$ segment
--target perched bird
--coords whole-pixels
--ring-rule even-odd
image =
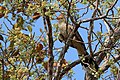
[[[98,70],[98,66],[95,61],[94,61],[92,57],[89,56],[89,53],[88,53],[83,40],[81,36],[77,30],[73,37],[74,38],[70,39],[70,43],[68,43],[68,45],[74,48],[78,51],[78,55],[80,59],[82,56],[85,58],[81,63],[84,67],[88,67],[89,66],[94,65],[96,70]],[[66,25],[64,14],[60,14],[57,18],[58,22],[59,32],[60,30],[59,37],[58,37],[60,41],[61,42],[65,43],[67,40],[74,27],[75,26],[69,25],[71,24]]]

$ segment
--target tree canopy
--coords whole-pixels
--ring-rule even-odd
[[[83,64],[82,67],[87,64],[88,66],[83,69],[85,72],[85,80],[96,80],[101,79],[105,80],[112,79],[116,80],[120,79],[120,22],[120,9],[119,5],[120,1],[118,0],[0,0],[0,79],[5,80],[32,80],[30,79],[37,80],[61,80],[67,77],[68,80],[73,80],[73,76],[76,74],[80,74],[79,72],[75,73],[73,68],[79,64]],[[67,60],[65,57],[68,53],[67,51],[72,47],[77,50],[79,50],[75,46],[81,46],[82,43],[86,49],[84,49],[88,54],[87,56],[80,56],[80,58],[77,58],[80,54],[77,53],[76,60],[72,61]],[[61,14],[65,15],[64,16],[65,22],[65,31],[66,29],[65,35],[61,36],[62,38],[62,43],[58,40],[60,35],[60,27],[59,20]],[[84,60],[88,59],[88,57],[93,60],[99,68],[95,71],[95,66],[91,67],[90,63],[84,63]],[[81,35],[81,39],[84,42],[74,40],[75,35],[77,31]],[[70,34],[67,30],[69,26],[73,26],[74,29],[71,29]],[[74,46],[70,44],[71,41],[75,42],[80,43],[80,45],[74,44]],[[72,54],[68,54],[73,56],[75,52],[73,50]],[[82,50],[80,48],[79,52],[82,54]],[[67,38],[63,37],[67,34]]]

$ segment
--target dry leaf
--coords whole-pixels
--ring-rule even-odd
[[[38,43],[36,47],[36,51],[38,52],[42,50],[43,49],[43,45],[39,43]]]
[[[33,20],[38,19],[40,17],[40,13],[35,12],[33,16],[32,15]]]
[[[44,62],[43,65],[46,70],[48,70],[48,62]]]
[[[57,62],[54,62],[53,65],[53,67],[57,67]]]

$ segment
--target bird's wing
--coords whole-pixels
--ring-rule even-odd
[[[88,53],[83,40],[81,36],[78,31],[74,34],[76,35],[73,37],[72,44],[74,48],[76,48],[80,56],[81,55],[88,55]]]
[[[91,59],[88,53],[83,40],[81,36],[78,31],[74,34],[74,35],[72,39],[71,38],[68,44],[70,46],[74,48],[78,51],[78,55],[80,59],[82,55],[83,56],[89,56],[87,57],[86,57],[84,61],[81,62],[81,64],[85,67],[92,66],[90,65],[95,65],[95,69],[98,70],[98,66],[94,60],[93,59],[92,57]],[[61,24],[63,25],[58,25],[62,27],[60,27],[60,32],[59,37],[58,37],[61,42],[65,43],[65,42],[68,38],[70,33],[72,32],[73,28],[73,26],[72,25],[68,25],[68,33],[67,35],[65,25]]]

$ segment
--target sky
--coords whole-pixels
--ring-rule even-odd
[[[82,64],[80,64],[76,66],[72,69],[74,72],[75,73],[72,79],[72,80],[76,79],[77,80],[84,80],[84,77],[85,73],[81,65]],[[71,61],[72,62],[79,59],[78,56],[77,52],[74,48],[70,47],[67,52],[65,56],[65,58],[67,61]],[[106,31],[106,28],[102,20],[97,20],[99,21],[95,21],[95,30],[94,28],[95,32],[96,32],[100,30],[100,26],[98,26],[101,21],[102,25],[104,25],[103,32]],[[83,29],[78,29],[78,30],[82,37],[85,42],[89,42],[87,40],[87,31]],[[43,28],[42,18],[41,18],[35,21],[35,27],[38,27]],[[83,18],[90,18],[92,14],[90,14],[94,11],[90,10],[89,9],[88,14]],[[57,46],[61,46],[62,45],[63,47],[64,44],[59,42],[58,40],[55,44]],[[89,23],[86,23],[82,24],[82,26],[84,26],[89,27]],[[80,5],[76,5],[80,8],[84,7],[84,5],[82,5],[78,4]],[[40,29],[36,29],[33,31],[38,32],[37,34],[39,34],[39,30]],[[119,3],[120,5],[120,0],[119,0],[116,6],[119,6],[120,8]],[[66,80],[66,77],[62,79],[62,80]],[[51,22],[54,23],[56,23],[56,21]],[[93,49],[95,47],[93,44]],[[106,73],[105,77],[107,75]],[[100,80],[102,80],[101,78]],[[88,51],[89,53],[89,50]],[[109,72],[108,73],[109,75]]]
[[[76,49],[75,49],[71,47],[70,47],[67,52],[65,56],[65,59],[68,61],[72,62],[79,59],[78,56]],[[83,69],[81,65],[80,64],[76,66],[71,70],[73,70],[75,74],[72,79],[72,80],[76,78],[76,80],[80,80],[79,79],[83,80],[84,78],[84,74],[85,74]],[[35,21],[35,27],[39,27],[42,28],[43,27],[43,23],[41,22],[42,20],[42,18],[41,18]],[[59,41],[56,41],[55,43],[56,47],[63,46],[65,45]],[[83,36],[87,34],[86,32],[85,34],[85,32],[81,30],[80,34],[81,33],[82,33],[81,35],[84,39],[85,38],[87,37],[83,37]],[[37,35],[41,34],[39,33],[39,29],[35,29],[34,31],[35,31]],[[62,80],[66,80],[66,77],[62,79]],[[38,32],[38,33],[37,34],[37,32]]]
[[[76,80],[84,80],[84,75],[85,73],[81,65],[81,64],[78,65],[73,68],[74,73],[75,73],[72,79],[72,80],[76,78]],[[70,47],[67,52],[65,56],[65,58],[67,61],[71,61],[72,62],[79,59],[78,56],[77,51],[73,48]],[[35,24],[35,28],[33,28],[33,32],[36,32],[36,35],[40,35],[40,33],[39,28],[43,28],[44,26],[43,27],[43,22],[42,18],[38,18],[40,19],[36,20],[34,24]],[[78,30],[82,37],[85,42],[89,42],[87,40],[87,34],[86,30],[80,29],[78,29]],[[97,25],[101,22],[104,23],[101,21],[96,21],[95,24],[95,31],[99,31],[100,27],[100,26]],[[90,18],[91,16],[91,14],[92,10],[89,10],[89,13],[83,18]],[[59,42],[58,40],[56,43],[55,41],[55,45],[58,46],[63,46],[64,44]],[[4,19],[0,19],[0,22],[3,22],[4,21],[8,24],[6,25],[11,25]],[[84,26],[88,27],[90,25],[87,23],[81,25]],[[120,0],[119,0],[116,6],[119,6],[120,8],[119,3],[120,5]],[[78,5],[78,7],[82,7],[85,5]],[[66,80],[66,77],[62,79],[62,80]],[[106,28],[102,29],[105,31],[106,31]],[[54,23],[56,23],[56,21],[51,22]],[[6,30],[4,27],[3,29],[6,31]],[[0,24],[1,26],[1,23]]]

